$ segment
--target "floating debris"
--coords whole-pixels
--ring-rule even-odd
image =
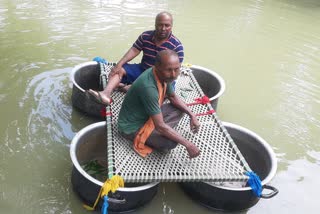
[[[108,174],[107,167],[102,165],[100,160],[92,160],[82,165],[82,168],[91,176],[99,180],[103,181],[107,179],[108,178]]]

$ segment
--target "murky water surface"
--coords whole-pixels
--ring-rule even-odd
[[[263,200],[245,213],[319,213],[319,204],[318,190],[320,174],[320,71],[320,2],[316,0],[256,0],[230,1],[206,0],[202,1],[180,0],[169,1],[157,0],[151,1],[79,0],[53,1],[16,0],[8,1],[0,0],[0,101],[1,105],[0,142],[0,213],[91,213],[84,210],[80,201],[72,190],[70,182],[71,162],[69,155],[69,145],[76,132],[95,121],[74,110],[70,100],[72,86],[69,75],[73,66],[91,59],[96,56],[102,56],[111,61],[117,61],[132,44],[136,38],[142,31],[154,28],[154,17],[159,11],[168,10],[174,14],[174,33],[184,43],[186,56],[185,62],[203,66],[218,72],[226,82],[227,90],[219,101],[218,115],[220,119],[243,126],[255,132],[265,139],[273,147],[278,159],[278,172],[271,183],[281,191],[277,196],[269,200]],[[145,207],[136,212],[141,213],[216,213],[205,208],[190,200],[176,184],[162,184],[155,199]]]

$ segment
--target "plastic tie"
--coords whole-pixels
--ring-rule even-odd
[[[262,192],[262,184],[260,179],[258,175],[251,171],[252,172],[246,172],[245,174],[250,177],[249,178],[248,183],[252,190],[254,194],[258,197],[260,197]]]
[[[190,63],[185,63],[181,66],[187,67],[191,67],[193,65]]]
[[[103,205],[101,211],[102,214],[108,214],[108,209],[109,205],[108,200],[108,196],[104,196],[103,199],[104,200]]]
[[[210,99],[206,96],[204,96],[199,98],[193,99],[197,102],[187,104],[187,106],[195,105],[200,104],[204,105],[205,104],[209,103],[210,101]]]
[[[107,113],[106,108],[102,108],[100,111],[100,115],[103,117],[110,116],[112,116],[112,112],[108,112]]]
[[[215,110],[213,109],[211,110],[210,110],[204,113],[199,113],[194,116],[201,116],[210,115],[215,113]]]
[[[95,61],[99,63],[102,63],[107,64],[108,62],[108,61],[101,57],[97,56],[98,57],[93,58],[93,61]]]
[[[116,176],[112,176],[112,178],[106,180],[102,187],[101,188],[95,202],[93,206],[89,206],[84,204],[83,207],[88,210],[92,211],[95,210],[96,206],[98,203],[100,198],[104,198],[104,196],[107,196],[110,191],[114,193],[119,187],[124,187],[124,181],[122,177],[118,175],[114,175]]]

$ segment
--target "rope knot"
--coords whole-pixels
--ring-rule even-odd
[[[100,111],[100,115],[103,117],[110,116],[112,116],[112,112],[109,111],[108,113],[106,110],[106,108],[102,108]]]
[[[215,113],[215,110],[213,109],[206,112],[202,113],[195,114],[197,115],[195,116],[201,116],[210,115]]]
[[[200,98],[196,98],[195,101],[199,104],[204,104],[202,105],[209,103],[210,101],[208,97],[206,96],[204,96]]]

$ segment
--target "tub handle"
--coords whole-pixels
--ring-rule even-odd
[[[259,197],[266,199],[272,198],[273,197],[279,193],[279,190],[276,188],[272,186],[268,185],[263,185],[263,189],[267,189],[273,191],[267,194],[261,194],[261,196]]]
[[[117,199],[109,197],[108,196],[108,201],[109,203],[120,204],[125,204],[126,202],[126,200],[124,199]]]

